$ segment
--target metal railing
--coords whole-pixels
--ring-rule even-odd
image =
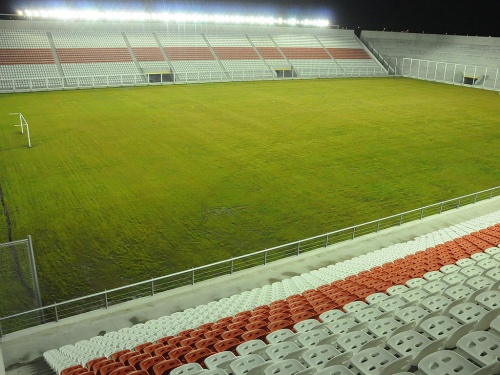
[[[401,58],[397,60],[396,71],[400,76],[424,80],[470,87],[489,90],[500,91],[500,69],[496,68],[471,64],[465,64],[440,61],[428,60],[409,58]]]
[[[354,239],[367,234],[376,233],[382,230],[441,213],[480,201],[500,196],[500,186],[422,207],[394,215],[312,237],[218,262],[207,265],[141,282],[46,306],[21,313],[0,318],[0,336],[27,328],[50,322],[57,322],[62,319],[100,309],[106,309],[111,306],[143,297],[152,296],[159,293],[181,287],[195,284],[215,277],[232,274],[236,272],[267,264],[282,259],[294,256],[341,242]]]
[[[275,71],[269,70],[248,70],[222,71],[176,72],[171,74],[157,73],[110,75],[82,76],[67,77],[23,78],[0,79],[0,92],[5,93],[60,90],[71,89],[137,86],[171,84],[219,82],[300,79],[329,78],[358,77],[384,77],[388,75],[382,67],[358,67],[354,66],[342,69],[338,68],[324,69],[315,67],[294,69],[289,70],[289,76],[279,77]],[[159,80],[150,80],[149,75],[161,76]],[[167,78],[163,79],[167,75],[172,77]]]

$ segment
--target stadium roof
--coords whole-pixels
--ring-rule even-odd
[[[191,0],[107,0],[103,1],[91,0],[3,0],[0,4],[0,13],[14,14],[18,9],[48,9],[56,7],[85,8],[95,8],[118,11],[179,12],[230,14],[237,14],[245,16],[261,16],[306,19],[329,19],[330,23],[351,29],[421,32],[437,34],[448,34],[494,36],[500,36],[500,28],[497,18],[500,13],[500,0],[463,1],[447,0],[415,0],[411,1],[391,0],[311,0],[305,1],[287,0]]]

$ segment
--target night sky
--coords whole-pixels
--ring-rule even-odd
[[[198,0],[171,1],[163,0],[127,0],[123,1],[111,0],[55,0],[47,1],[25,0],[0,0],[0,13],[14,13],[17,9],[61,7],[66,6],[76,8],[93,7],[103,9],[147,11],[175,11],[230,14],[259,15],[305,18],[327,18],[333,23],[349,29],[403,31],[447,34],[493,36],[500,37],[500,0],[388,0],[313,0],[297,1],[271,0],[267,1],[217,0],[210,1]]]

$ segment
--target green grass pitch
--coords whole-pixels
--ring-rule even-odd
[[[8,94],[0,95],[0,181],[11,220],[14,240],[32,234],[44,303],[50,303],[167,274],[349,226],[498,185],[500,180],[500,98],[496,93],[408,79],[389,78],[385,79],[349,79],[205,84]],[[22,112],[29,122],[33,148],[27,149],[25,136],[20,135],[9,112]],[[5,217],[0,218],[0,242],[8,241]]]

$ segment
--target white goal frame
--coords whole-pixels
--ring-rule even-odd
[[[14,126],[18,126],[21,127],[21,133],[24,134],[24,125],[26,128],[27,132],[28,144],[28,148],[31,148],[31,143],[29,131],[29,125],[27,121],[22,114],[23,113],[9,113],[9,115],[19,115],[19,124],[15,124]]]

